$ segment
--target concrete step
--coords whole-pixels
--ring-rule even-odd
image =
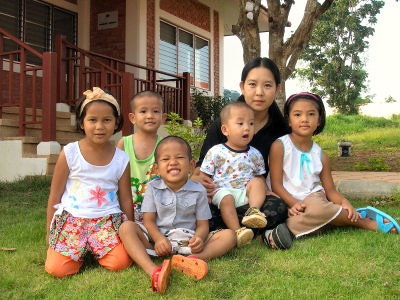
[[[36,155],[37,150],[37,146],[40,141],[40,139],[36,137],[7,137],[3,138],[0,138],[0,142],[3,141],[22,141],[22,159],[26,158],[29,159],[43,159],[43,158],[47,160],[47,166],[45,175],[52,176],[54,172],[55,165],[59,156],[59,155]],[[71,141],[64,140],[62,146]]]
[[[2,118],[7,118],[4,116],[9,116],[9,118],[14,119],[18,119],[19,113],[19,107],[3,107],[2,112]],[[57,111],[56,114],[57,119],[70,119],[71,115],[75,113]],[[25,115],[31,117],[33,112],[33,108],[25,108]],[[42,109],[36,109],[36,116],[41,118],[42,114]]]
[[[63,112],[57,111],[56,114],[56,122],[57,126],[74,126],[71,121],[71,116],[75,114],[68,112]],[[4,107],[2,111],[2,119],[7,119],[19,121],[19,107]],[[25,120],[29,122],[30,121],[32,121],[33,115],[32,117],[33,109],[31,108],[26,108],[25,111]],[[42,110],[40,109],[36,109],[36,118],[37,122],[42,120]],[[75,119],[74,115],[72,118]]]
[[[18,121],[7,119],[0,119],[0,138],[11,136],[19,136]]]
[[[56,139],[67,139],[72,141],[83,137],[83,134],[77,131],[76,127],[71,125],[69,120],[57,120],[56,127]],[[18,120],[10,119],[0,119],[0,137],[19,136],[19,129],[18,131],[19,125]],[[41,138],[42,134],[41,130],[42,126],[41,124],[26,124],[25,135],[30,136]]]

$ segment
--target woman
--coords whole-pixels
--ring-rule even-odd
[[[269,171],[268,162],[268,156],[271,144],[279,137],[288,133],[288,129],[281,113],[274,99],[280,90],[280,76],[279,69],[273,61],[267,58],[258,57],[248,62],[244,67],[242,71],[240,86],[242,94],[237,101],[244,101],[254,110],[255,116],[255,134],[249,145],[260,151],[263,156],[266,166],[266,177]],[[287,207],[285,203],[274,194],[268,190],[264,204],[261,210],[266,215],[267,221],[267,225],[265,233],[260,230],[254,234],[256,235],[261,234],[266,245],[272,248],[287,249],[291,247],[292,243],[292,236],[284,223],[288,215]],[[191,179],[200,182],[207,189],[208,195],[212,195],[216,187],[210,178],[200,175],[200,166],[208,150],[215,145],[226,142],[226,137],[222,134],[221,127],[221,122],[218,117],[210,127],[203,145],[197,166]],[[225,227],[223,223],[218,209],[210,205],[212,211],[213,217],[210,223],[210,229],[220,228]],[[238,217],[240,222],[250,205],[245,205],[237,208]]]

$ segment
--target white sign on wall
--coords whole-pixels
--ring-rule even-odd
[[[114,28],[118,27],[118,10],[114,10],[116,11],[107,12],[98,14],[98,30],[101,30]]]

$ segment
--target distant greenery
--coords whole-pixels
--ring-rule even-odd
[[[377,22],[377,16],[384,5],[384,1],[370,0],[335,0],[332,4],[331,8],[324,13],[316,23],[310,41],[299,58],[305,62],[305,68],[296,70],[298,74],[310,84],[313,92],[325,98],[329,104],[341,113],[348,114],[358,114],[360,106],[370,102],[370,96],[363,98],[362,94],[367,88],[367,80],[368,74],[365,69],[365,54],[369,46],[368,39],[374,34],[374,26]]]
[[[231,101],[235,101],[239,98],[240,94],[240,93],[234,90],[224,89],[224,96],[225,98],[230,100]]]
[[[391,96],[389,96],[385,99],[385,103],[395,103],[398,101]]]
[[[328,116],[326,119],[326,124],[323,133],[326,134],[333,134],[337,135],[364,132],[372,129],[381,128],[400,128],[400,119],[397,114],[396,119],[386,119],[382,117],[375,117],[356,115],[349,115],[335,114],[337,115]]]
[[[400,235],[378,233],[350,228],[343,228],[326,232],[315,236],[295,240],[292,249],[285,251],[268,250],[261,241],[255,240],[248,246],[234,250],[223,257],[209,262],[209,273],[203,280],[196,281],[176,270],[172,270],[169,287],[164,295],[159,295],[152,292],[150,278],[135,264],[125,270],[118,272],[112,272],[103,268],[89,255],[79,273],[68,278],[56,279],[45,272],[44,268],[47,246],[45,242],[46,228],[46,208],[50,185],[50,179],[42,177],[24,179],[15,183],[0,183],[0,247],[17,248],[12,252],[0,250],[0,294],[3,299],[180,299],[398,299],[400,295],[400,268],[399,251]],[[400,213],[399,199],[396,195],[391,198],[377,198],[371,199],[373,206],[378,200],[380,209],[386,212],[398,220]],[[353,207],[365,207],[368,201],[351,199]],[[157,258],[154,263],[160,265],[163,259]]]
[[[355,115],[342,115],[339,114],[326,117],[326,125],[323,132],[312,138],[330,155],[337,155],[337,142],[345,140],[353,143],[352,149],[363,150],[369,150],[373,149],[377,151],[390,152],[399,151],[400,147],[400,139],[398,138],[400,135],[400,114],[393,115],[391,119],[387,119],[380,117],[374,117]]]

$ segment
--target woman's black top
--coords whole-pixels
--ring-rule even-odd
[[[260,151],[264,159],[266,170],[266,177],[269,171],[268,160],[269,151],[272,143],[278,138],[288,133],[289,133],[287,125],[277,105],[274,100],[268,111],[269,113],[269,119],[266,125],[255,134],[249,145],[250,145]],[[228,141],[221,131],[221,122],[219,117],[211,125],[207,132],[207,135],[202,147],[199,159],[196,165],[200,167],[208,150],[215,145]],[[244,101],[243,97],[239,97],[238,101]]]

